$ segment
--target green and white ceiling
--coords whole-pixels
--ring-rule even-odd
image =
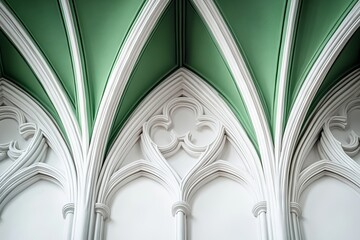
[[[313,78],[321,86],[314,89],[316,95],[309,98],[310,111],[340,78],[358,66],[360,62],[360,33],[357,29],[357,21],[353,20],[353,29],[343,23],[352,14],[358,19],[358,3],[354,0],[297,0],[272,0],[172,0],[168,1],[120,0],[1,0],[1,31],[0,36],[1,76],[15,83],[36,99],[52,116],[65,136],[69,138],[69,131],[79,132],[85,142],[90,145],[101,106],[111,91],[111,85],[121,81],[123,87],[112,111],[114,115],[106,145],[110,146],[135,108],[150,91],[174,71],[183,67],[191,70],[200,76],[216,90],[228,104],[255,145],[259,144],[254,119],[257,115],[264,120],[270,137],[276,143],[281,138],[291,116],[294,107],[302,89],[306,90],[306,80],[311,85],[311,75],[319,66],[320,58],[326,56],[326,51],[333,51],[334,59],[320,72],[324,75],[319,81],[316,74]],[[137,45],[131,54],[136,57],[130,61],[124,51],[131,43],[132,32],[137,24],[145,24],[147,29],[142,29],[143,44]],[[151,15],[141,17],[141,13],[151,7],[155,9]],[[253,113],[254,106],[258,106],[257,100],[261,107],[260,114]],[[346,35],[346,39],[336,40],[335,34]],[[69,130],[68,121],[76,123],[77,127]],[[64,93],[55,101],[58,91]],[[230,33],[226,39],[221,38],[226,35],[224,29]],[[341,28],[348,31],[347,35],[341,32]],[[22,42],[17,40],[22,33]],[[131,69],[125,73],[120,69]]]

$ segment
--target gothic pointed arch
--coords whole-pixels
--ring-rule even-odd
[[[360,187],[359,183],[360,168],[358,160],[359,156],[359,135],[358,131],[359,107],[359,92],[360,86],[359,82],[360,72],[357,68],[341,80],[318,105],[302,131],[302,136],[299,142],[291,165],[290,180],[288,196],[290,204],[292,236],[296,239],[303,237],[309,238],[314,237],[322,239],[327,236],[339,236],[338,234],[352,235],[357,233],[348,229],[344,226],[336,228],[336,231],[331,231],[319,235],[312,230],[308,224],[319,225],[319,221],[326,225],[336,224],[336,220],[324,220],[330,216],[327,212],[316,211],[319,216],[310,213],[310,209],[314,209],[325,202],[329,208],[335,204],[339,210],[334,209],[331,214],[334,219],[340,219],[346,216],[353,219],[359,211],[353,203],[360,200]],[[324,199],[317,196],[318,192],[324,195]],[[345,209],[353,209],[352,214]],[[341,216],[341,211],[345,214]]]
[[[72,223],[68,214],[74,211],[75,194],[77,190],[76,175],[74,164],[69,148],[55,123],[38,103],[19,88],[4,78],[0,78],[0,126],[1,130],[0,151],[0,213],[2,218],[1,235],[6,238],[11,236],[20,238],[27,237],[51,236],[51,230],[65,235],[71,232]],[[6,229],[9,223],[11,225],[17,215],[25,219],[30,217],[35,220],[28,224],[37,230],[44,221],[49,223],[49,229],[42,234],[37,231],[29,232],[22,226],[17,234]],[[37,209],[39,216],[27,216],[32,212],[31,205],[35,208],[42,202],[51,200],[44,209]],[[42,200],[37,195],[41,192]],[[23,201],[28,202],[25,206]],[[41,219],[42,215],[46,219]],[[44,211],[49,212],[47,215]],[[23,234],[31,234],[26,236]]]
[[[183,227],[176,228],[176,236],[182,236],[196,233],[186,233],[186,225],[192,225],[186,219],[191,214],[192,198],[203,187],[219,178],[229,179],[239,184],[247,193],[251,203],[246,216],[256,223],[256,218],[250,214],[252,208],[256,203],[265,201],[264,178],[259,158],[253,145],[234,115],[227,105],[215,91],[199,77],[187,69],[181,68],[166,79],[149,94],[133,113],[111,147],[102,169],[98,187],[96,227],[96,237],[112,235],[106,224],[112,225],[112,206],[117,191],[139,178],[144,177],[151,179],[164,187],[169,194],[176,224]],[[219,203],[217,207],[225,203]],[[255,229],[254,234],[258,234]]]

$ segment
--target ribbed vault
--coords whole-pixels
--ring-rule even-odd
[[[329,7],[326,1],[278,1],[272,4],[262,1],[211,1],[234,42],[238,52],[242,57],[261,104],[262,110],[274,140],[279,103],[284,105],[282,121],[287,119],[306,76],[331,37],[354,6],[356,1],[339,1]],[[87,130],[91,134],[105,87],[116,60],[133,25],[145,5],[144,1],[133,1],[129,2],[113,1],[92,2],[82,1],[69,1],[68,7],[72,17],[73,32],[68,28],[63,2],[38,0],[34,1],[12,0],[4,0],[2,4],[16,20],[36,46],[48,65],[57,77],[73,111],[80,123],[80,97],[86,98]],[[148,39],[127,82],[125,91],[119,102],[109,141],[111,143],[130,114],[145,95],[171,72],[180,67],[184,66],[194,71],[211,84],[228,103],[253,141],[257,145],[251,118],[248,113],[249,108],[244,100],[228,61],[208,23],[204,22],[204,17],[192,1],[173,0],[169,2]],[[46,91],[26,58],[14,41],[2,26],[1,42],[1,72],[2,76],[15,82],[27,91],[45,107],[60,126],[63,124]],[[312,104],[314,106],[338,78],[356,66],[359,61],[356,47],[359,39],[355,35],[332,68]],[[77,39],[80,61],[76,60],[70,45],[74,32]],[[287,69],[285,84],[280,84],[281,72],[284,65]],[[79,61],[83,73],[81,79],[76,78],[76,65]],[[78,81],[82,81],[85,90],[85,95],[79,96]],[[286,35],[292,35],[288,44]],[[279,102],[282,95],[286,97]]]
[[[114,0],[98,1],[72,0],[0,0],[0,76],[11,81],[31,95],[48,113],[56,123],[70,147],[80,174],[89,175],[98,174],[108,151],[116,140],[132,113],[144,98],[165,79],[179,69],[186,68],[199,76],[217,91],[233,112],[259,155],[269,185],[273,187],[274,198],[286,185],[289,163],[305,122],[311,118],[313,110],[321,100],[340,79],[359,65],[360,35],[358,28],[360,20],[360,2],[353,0],[335,1],[330,4],[325,0],[278,0],[269,2],[262,0],[247,1],[215,0],[146,0],[118,1]],[[274,235],[281,239],[284,233],[282,229],[274,229]],[[94,180],[84,184],[84,189],[97,184]],[[278,180],[281,186],[275,186]]]

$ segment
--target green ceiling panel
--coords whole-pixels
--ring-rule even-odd
[[[276,79],[278,59],[280,49],[283,20],[285,12],[286,0],[275,0],[271,1],[263,0],[214,0],[231,30],[240,50],[245,58],[252,74],[257,88],[262,100],[269,122],[271,122],[275,99],[274,98],[276,90]]]
[[[121,100],[113,127],[110,145],[130,115],[136,107],[147,94],[162,80],[172,71],[178,67],[176,49],[176,43],[175,22],[176,18],[175,11],[175,4],[171,3],[158,24],[146,46],[127,85],[125,92]]]
[[[73,71],[72,70],[72,66],[71,57],[67,40],[67,37],[59,6],[57,1],[49,0],[5,0],[30,33],[39,46],[57,74],[66,90],[74,106],[76,106],[76,95]]]
[[[131,26],[143,4],[145,0],[104,0],[100,1],[92,0],[76,0],[74,4],[79,25],[80,33],[82,40],[88,78],[88,85],[91,102],[89,103],[91,113],[94,118],[102,96],[109,75],[119,50]]]
[[[2,60],[1,48],[0,51],[0,78],[4,76],[4,73]],[[1,33],[2,35],[2,32]]]
[[[339,80],[353,70],[354,68],[359,66],[360,62],[360,29],[358,29],[346,45],[332,66],[322,84],[316,95],[308,113],[310,115],[318,103]]]
[[[48,96],[40,83],[26,62],[13,45],[1,31],[0,33],[0,45],[1,59],[3,70],[3,76],[22,88],[38,101],[51,115],[55,120],[62,129],[62,124],[58,115]]]
[[[121,130],[131,114],[145,96],[172,72],[179,67],[187,67],[196,73],[217,90],[230,107],[255,145],[257,145],[254,129],[242,97],[215,40],[190,0],[172,0],[161,18],[142,52],[121,99],[111,131],[109,146]],[[261,0],[213,0],[223,17],[244,57],[251,74],[265,110],[272,132],[276,110],[277,84],[280,58],[283,50],[282,42],[286,33],[284,31],[291,0],[275,0],[271,1]],[[69,0],[73,11],[84,65],[87,92],[90,133],[109,76],[117,56],[130,30],[144,5],[145,0]],[[292,56],[286,96],[286,119],[306,76],[329,39],[347,14],[354,5],[357,0],[340,0],[336,1],[320,0],[301,0],[300,4],[294,39]],[[77,114],[76,89],[67,35],[58,0],[3,0],[28,31],[59,78],[74,106],[74,113]],[[4,34],[0,32],[0,75],[10,79],[39,101],[61,127],[61,122],[54,107],[40,83],[22,56]],[[333,65],[318,92],[309,110],[308,117],[316,105],[343,76],[360,64],[360,29],[350,40]]]
[[[256,142],[256,139],[251,122],[236,85],[222,57],[202,20],[196,12],[192,5],[187,1],[186,9],[185,54],[185,66],[191,69],[198,74],[211,85],[221,94],[231,107],[253,142]]]
[[[328,40],[351,8],[356,1],[352,0],[331,1],[331,5],[328,0],[305,0],[301,2],[298,26],[296,36],[291,73],[289,82],[287,112],[288,116],[291,107],[304,80],[311,67]]]

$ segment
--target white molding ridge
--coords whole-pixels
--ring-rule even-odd
[[[2,0],[0,3],[0,27],[2,29],[24,57],[46,91],[60,117],[70,142],[70,144],[76,159],[82,159],[82,152],[81,154],[79,127],[69,99],[59,80],[56,75],[30,35],[12,13],[11,11]]]
[[[301,217],[302,212],[300,204],[296,202],[290,202],[290,212],[296,214],[297,217]]]
[[[248,192],[251,197],[256,201],[263,198],[258,184],[249,173],[245,172],[222,160],[219,160],[215,162],[200,169],[192,174],[187,181],[183,183],[181,188],[182,194],[181,201],[191,202],[194,195],[201,187],[205,185],[209,182],[219,177],[224,177],[232,180],[241,184]]]
[[[62,210],[63,218],[66,219],[67,215],[70,214],[74,214],[74,211],[75,207],[74,203],[68,203],[64,205]]]
[[[267,211],[267,205],[266,201],[261,201],[257,203],[253,206],[252,212],[254,216],[254,217],[258,217],[261,213],[266,213]]]
[[[209,28],[217,43],[221,50],[223,56],[226,61],[233,76],[246,106],[254,128],[259,146],[261,158],[264,159],[264,166],[270,175],[271,177],[274,173],[274,163],[273,144],[268,123],[265,114],[262,104],[253,80],[244,60],[237,46],[237,45],[219,11],[212,0],[193,0],[199,11]],[[269,183],[273,183],[271,179],[268,179]]]
[[[14,174],[5,182],[0,185],[0,214],[9,201],[10,201],[17,195],[24,190],[36,182],[40,180],[46,180],[52,182],[61,187],[66,194],[68,192],[67,187],[67,183],[66,179],[63,174],[56,169],[52,167],[47,164],[42,163],[38,163],[28,167],[24,168],[18,171]]]
[[[328,159],[334,162],[337,162],[355,171],[360,173],[360,165],[352,158],[359,153],[360,148],[359,135],[348,126],[348,114],[355,110],[359,110],[360,106],[360,97],[355,98],[350,100],[340,109],[339,114],[332,116],[324,123],[323,130],[318,147],[320,153],[323,157]],[[348,135],[349,143],[343,143],[337,140],[331,130],[335,128],[345,130],[346,128],[350,128],[350,131]]]
[[[289,13],[286,26],[285,33],[284,45],[282,55],[279,75],[278,82],[279,80],[277,99],[276,110],[275,119],[276,117],[275,128],[274,140],[275,154],[275,159],[280,159],[280,154],[282,146],[283,131],[284,123],[284,115],[286,100],[286,96],[287,84],[290,68],[291,58],[294,38],[295,32],[295,27],[297,19],[299,8],[299,0],[290,1]]]
[[[299,202],[301,195],[305,189],[318,179],[324,176],[329,176],[334,178],[352,187],[359,193],[360,193],[360,177],[359,172],[356,172],[349,168],[338,163],[332,162],[328,160],[322,160],[313,164],[307,168],[300,174],[299,179],[295,187],[295,193],[293,199],[290,201]]]
[[[191,206],[187,203],[183,201],[179,201],[175,203],[174,203],[172,207],[172,214],[175,218],[175,216],[178,212],[182,212],[183,213],[187,216],[190,216],[191,212]]]
[[[12,141],[8,143],[1,143],[0,145],[1,155],[3,156],[7,154],[13,162],[4,173],[0,174],[0,186],[6,183],[10,177],[18,171],[29,166],[38,162],[40,162],[44,159],[47,149],[46,139],[44,137],[41,130],[37,127],[35,123],[26,122],[24,114],[18,109],[14,107],[6,106],[0,106],[0,120],[7,119],[13,119],[18,122],[19,130],[20,134],[28,137],[32,136],[29,144],[26,148],[22,150],[18,149],[16,141]]]
[[[35,131],[25,153],[19,157],[17,167],[14,166],[8,170],[14,172],[12,173],[4,173],[0,178],[6,180],[3,175],[12,175],[15,171],[28,166],[36,162],[41,162],[45,155],[48,147],[55,151],[59,158],[63,160],[65,168],[65,173],[67,181],[66,188],[68,189],[70,201],[72,201],[77,188],[75,169],[76,162],[74,163],[70,150],[59,130],[54,123],[54,122],[35,101],[19,88],[4,78],[0,78],[0,83],[1,101],[3,105],[0,108],[8,107],[6,108],[18,111],[17,115],[24,115],[26,120],[27,116],[31,116],[31,123],[26,123],[24,130],[26,129],[31,130],[35,125]],[[27,133],[31,133],[32,132],[27,131]]]
[[[154,116],[145,123],[143,127],[143,133],[150,137],[147,139],[155,144],[156,140],[152,137],[157,128],[161,128],[168,131],[171,139],[170,143],[165,145],[157,144],[159,150],[165,158],[172,156],[182,147],[189,155],[197,157],[213,144],[219,138],[224,135],[224,129],[218,121],[212,117],[205,114],[202,105],[193,98],[185,97],[179,97],[171,100],[164,106],[162,115],[158,115]],[[192,139],[193,137],[191,131],[187,131],[184,135],[178,135],[173,129],[169,129],[173,122],[173,120],[171,116],[174,111],[180,108],[187,108],[192,110],[195,116],[197,122],[195,128],[207,127],[217,134],[213,139],[210,139],[209,143],[204,145],[198,145],[193,143]]]
[[[112,146],[103,166],[100,177],[101,181],[97,187],[98,191],[97,202],[111,206],[112,200],[116,192],[129,182],[141,177],[146,177],[162,185],[168,192],[173,202],[172,212],[175,218],[176,226],[176,236],[180,239],[186,239],[186,229],[187,221],[186,217],[190,214],[190,205],[193,195],[202,187],[209,182],[219,177],[224,177],[234,181],[245,187],[250,196],[255,202],[265,199],[264,192],[262,188],[263,178],[260,162],[253,146],[250,140],[232,112],[218,94],[214,91],[203,81],[189,70],[179,69],[150,93],[132,114]],[[189,155],[197,155],[197,162],[181,179],[167,161],[166,156],[174,154],[181,148],[189,147]],[[192,114],[194,118],[194,127],[206,125],[211,133],[201,145],[197,146],[200,142],[194,142],[190,137],[193,126],[188,129],[183,126],[178,129],[175,121],[181,121],[173,116],[177,110]],[[225,143],[230,144],[230,140],[240,148],[242,161],[246,162],[248,169],[244,170],[227,161],[222,161],[220,157],[224,150]],[[131,148],[140,142],[141,159],[122,165],[125,158],[124,153],[129,153]],[[105,222],[97,216],[95,232],[96,236],[102,236]],[[157,142],[153,133],[160,130],[170,136],[167,142]]]
[[[284,132],[282,142],[287,143],[282,146],[279,164],[279,170],[280,178],[279,182],[281,191],[285,191],[288,189],[289,181],[288,175],[290,171],[291,160],[294,156],[296,149],[296,143],[298,142],[301,129],[304,123],[305,118],[311,103],[332,65],[350,38],[358,28],[360,23],[360,2],[357,2],[350,11],[328,41],[308,73],[300,89],[290,113]]]
[[[356,69],[338,82],[338,84],[330,90],[328,94],[320,101],[305,125],[299,142],[296,147],[294,156],[291,164],[288,197],[290,204],[290,212],[292,213],[291,222],[292,235],[294,239],[302,239],[302,231],[299,220],[301,217],[301,207],[298,203],[300,199],[302,192],[315,181],[324,176],[328,176],[336,179],[353,188],[360,193],[359,189],[360,185],[360,169],[358,164],[346,154],[338,140],[336,140],[330,129],[334,127],[344,129],[348,112],[357,109],[359,105],[358,101],[360,88],[360,69]],[[318,152],[319,159],[304,169],[304,164],[309,154],[312,149]]]
[[[359,79],[360,75],[360,69],[356,69],[341,80],[328,94],[318,105],[315,109],[313,115],[309,119],[305,126],[302,136],[296,148],[291,169],[290,175],[292,178],[289,185],[292,186],[298,177],[302,169],[305,160],[309,152],[319,138],[321,132],[325,123],[331,116],[340,106],[344,104],[352,98],[357,95],[360,90],[360,83]]]
[[[252,171],[253,177],[260,186],[264,186],[259,182],[264,182],[261,172],[261,165],[255,150],[251,142],[231,111],[218,95],[198,77],[189,71],[184,69],[180,69],[172,75],[149,94],[130,117],[128,122],[123,129],[111,148],[103,167],[101,175],[102,183],[97,187],[100,189],[99,196],[102,196],[101,189],[105,189],[105,185],[108,183],[116,168],[120,165],[118,156],[127,151],[132,145],[127,144],[129,139],[137,139],[139,136],[139,131],[143,125],[153,114],[156,111],[166,104],[170,99],[182,96],[190,96],[195,99],[208,108],[211,113],[223,124],[226,130],[226,135],[234,141],[244,155],[244,159]],[[148,144],[151,154],[150,159],[153,154],[158,155],[154,149],[152,144]],[[259,195],[263,195],[263,189],[259,188]],[[169,184],[173,186],[178,185],[176,181]]]
[[[119,102],[130,76],[144,46],[164,10],[168,3],[168,0],[150,0],[145,2],[128,34],[111,70],[96,116],[89,148],[85,159],[84,174],[82,178],[87,180],[81,182],[82,194],[79,199],[80,206],[77,208],[81,214],[75,216],[75,224],[80,227],[74,229],[74,233],[73,237],[77,239],[87,239],[89,234],[92,234],[88,231],[90,225],[94,220],[95,216],[92,211],[87,210],[92,208],[95,198],[97,182],[101,168],[102,161],[98,159],[104,159],[104,156],[110,132]]]
[[[278,240],[283,240],[287,239],[284,216],[283,209],[277,207],[281,193],[277,183],[278,173],[278,159],[275,159],[274,145],[270,130],[269,123],[266,117],[265,111],[251,75],[232,35],[213,0],[192,0],[199,10],[200,14],[209,28],[217,43],[241,94],[242,98],[247,109],[255,132],[264,171],[264,175],[266,182],[269,209],[273,212],[269,217],[274,219],[269,223],[282,222],[279,224],[275,224],[269,227],[273,229],[272,237]]]
[[[69,0],[59,0],[62,12],[62,17],[64,21],[70,47],[71,54],[73,67],[74,71],[76,88],[80,119],[81,136],[82,140],[81,142],[83,155],[87,152],[89,143],[88,122],[87,108],[88,104],[87,104],[85,76],[83,70],[83,66],[84,66],[80,51],[81,46],[76,31],[76,21],[73,16]]]
[[[283,142],[288,143],[282,148],[280,167],[280,171],[282,174],[282,178],[283,185],[285,185],[286,177],[290,163],[288,160],[291,159],[303,122],[311,103],[330,68],[339,54],[353,34],[358,29],[360,22],[360,2],[357,2],[339,26],[327,43],[306,77],[293,106],[284,133]]]
[[[98,198],[98,202],[110,205],[113,195],[122,187],[133,180],[142,177],[146,177],[155,181],[162,185],[168,192],[171,197],[175,200],[179,194],[177,189],[177,185],[167,174],[162,171],[157,167],[151,164],[151,162],[144,160],[138,160],[122,168],[114,173],[111,178],[107,183],[105,187],[100,190]]]
[[[105,147],[116,111],[119,102],[137,60],[148,38],[168,3],[168,0],[149,0],[142,9],[132,29],[127,37],[123,46],[115,62],[111,72],[99,107],[94,126],[94,130],[90,147],[90,158],[97,159],[99,158],[99,154],[102,155]]]
[[[152,117],[143,125],[142,144],[145,156],[147,156],[149,160],[155,162],[176,179],[178,183],[182,185],[187,182],[189,176],[202,167],[212,163],[218,157],[222,150],[226,139],[224,127],[214,117],[208,114],[204,114],[204,110],[202,105],[197,100],[190,96],[184,91],[182,96],[176,97],[168,101],[163,108],[162,115],[156,115]],[[172,139],[170,143],[164,146],[155,143],[151,135],[159,127],[169,130],[173,120],[171,116],[174,110],[183,108],[187,108],[191,109],[195,116],[196,124],[195,129],[205,126],[209,127],[212,130],[213,134],[212,138],[204,145],[199,145],[192,142],[191,129],[182,136],[178,136],[174,130],[170,131],[170,135]],[[176,171],[167,161],[166,158],[175,154],[180,148],[184,149],[190,156],[198,157],[198,159],[194,166],[186,172],[185,176],[181,177]]]
[[[111,209],[106,205],[102,203],[96,203],[95,206],[95,212],[101,214],[101,215],[103,218],[105,220],[110,217]]]

